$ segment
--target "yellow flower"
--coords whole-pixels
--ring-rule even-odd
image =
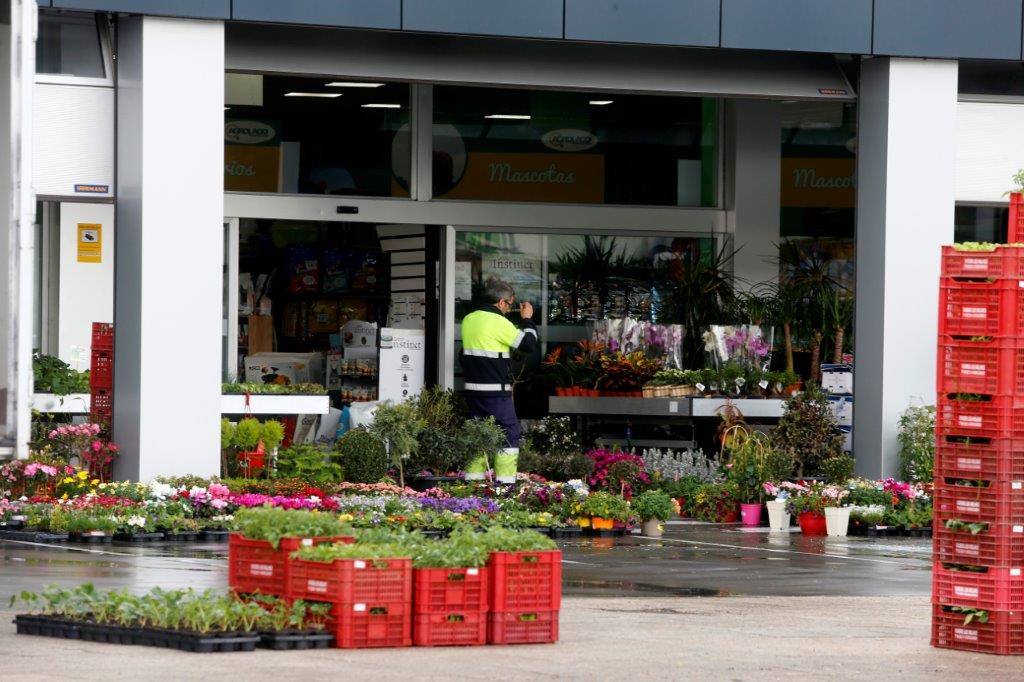
[[[82,480],[84,480],[88,478],[88,472],[83,470],[78,472],[77,477]]]
[[[96,486],[99,484],[99,479],[92,479],[91,484],[91,485]]]
[[[66,493],[64,493],[61,498],[63,500],[67,500],[68,498],[68,494]]]
[[[74,480],[71,476],[64,478],[62,482],[66,484],[71,483],[73,483]]]
[[[344,522],[351,521],[355,518],[352,514],[344,513],[339,516],[339,519]]]

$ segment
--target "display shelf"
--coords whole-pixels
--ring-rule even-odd
[[[737,399],[715,398],[632,398],[610,397],[569,397],[551,396],[549,400],[549,412],[559,414],[645,416],[712,418],[719,416],[718,410],[727,403],[732,404],[747,418],[778,418],[782,416],[785,400],[779,399]]]
[[[60,396],[48,393],[34,393],[31,404],[32,409],[44,413],[89,414],[91,395],[85,393]]]
[[[248,409],[245,404],[245,395],[221,395],[221,414],[238,415],[249,413],[256,415],[319,414],[328,414],[330,407],[330,398],[326,395],[250,395]]]

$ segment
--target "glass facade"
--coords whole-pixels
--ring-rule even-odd
[[[1007,206],[957,205],[955,209],[955,242],[978,242],[1005,243],[1007,239],[1008,214],[1009,210]]]
[[[338,79],[240,74],[227,74],[226,78],[225,137],[225,190],[234,191],[381,197],[408,197],[411,148],[408,84],[343,82]]]
[[[36,49],[36,73],[43,74],[96,78],[106,78],[106,73],[99,29],[96,18],[90,14],[58,14],[40,13]]]
[[[439,86],[434,87],[434,119],[433,188],[435,198],[445,199],[666,206],[716,206],[717,100],[711,99]]]

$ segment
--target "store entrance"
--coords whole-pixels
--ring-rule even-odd
[[[226,220],[225,379],[241,383],[293,387],[303,384],[320,384],[326,387],[334,409],[379,399],[397,399],[418,392],[420,386],[438,381],[438,313],[436,263],[441,230],[435,226],[357,222],[241,218]]]

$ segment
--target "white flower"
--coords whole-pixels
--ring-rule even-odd
[[[127,519],[126,522],[129,526],[144,527],[146,524],[146,518],[142,516],[132,516]]]

